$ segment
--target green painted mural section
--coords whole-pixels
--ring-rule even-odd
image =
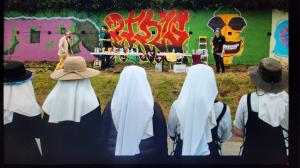
[[[269,57],[269,52],[270,36],[268,36],[268,32],[271,32],[272,12],[271,10],[267,10],[263,11],[241,11],[241,16],[245,18],[247,25],[244,29],[239,35],[244,38],[244,50],[242,56],[234,56],[232,64],[257,64],[261,59],[265,57]],[[210,40],[211,40],[213,36],[213,32],[207,25],[208,21],[213,17],[214,10],[206,10],[204,9],[196,11],[190,10],[189,13],[189,21],[186,25],[186,32],[192,31],[193,34],[189,36],[191,37],[183,45],[184,51],[188,50],[190,53],[194,49],[198,49],[198,40],[199,36],[208,36],[208,43],[209,63],[213,65],[214,61],[211,52]],[[80,19],[84,19],[88,18],[95,22],[99,27],[100,30],[105,16],[109,14],[108,12],[92,12],[94,13],[67,10],[63,10],[59,12],[43,11],[38,12],[34,15],[28,15],[15,11],[7,11],[4,13],[5,17],[31,16],[36,17],[65,17],[72,16],[76,17]],[[128,11],[115,11],[122,15],[124,19],[127,18]],[[158,20],[159,18],[158,13],[159,12],[155,11],[153,19]],[[72,32],[76,32],[75,28],[72,23]],[[140,11],[136,11],[136,15],[140,13]]]

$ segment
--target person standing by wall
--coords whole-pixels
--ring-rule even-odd
[[[216,28],[214,37],[212,43],[212,48],[215,61],[217,70],[217,73],[221,72],[220,71],[220,67],[221,65],[222,72],[225,73],[225,69],[223,60],[223,56],[225,52],[225,50],[224,46],[226,42],[225,37],[221,35],[221,32],[219,28]]]
[[[103,41],[103,49],[104,47],[106,52],[107,51],[109,50],[107,49],[112,47],[111,42],[111,37],[109,31],[108,33],[108,29],[107,26],[103,25],[101,28],[102,32],[104,33],[104,37],[101,39],[99,39],[99,41]],[[112,56],[109,55],[102,55],[101,60],[101,69],[104,70],[106,68],[110,68],[111,66],[111,61],[110,57]]]
[[[72,38],[71,33],[68,29],[65,33],[65,35],[59,40],[58,49],[59,47],[58,54],[58,55],[60,59],[59,63],[57,64],[55,70],[58,70],[63,68],[64,62],[66,58],[74,54],[73,53],[73,52],[71,48],[71,42]]]

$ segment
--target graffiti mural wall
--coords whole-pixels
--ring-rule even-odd
[[[286,12],[281,11],[277,10],[273,10],[272,13],[272,36],[270,42],[270,57],[274,58],[281,61],[281,62],[288,63],[289,51],[288,42],[289,44],[288,21],[288,13]]]
[[[70,29],[73,34],[72,48],[76,55],[82,55],[87,61],[92,61],[96,59],[91,53],[95,47],[101,47],[99,40],[102,34],[99,27],[106,25],[109,29],[112,39],[113,47],[137,49],[144,54],[140,56],[140,61],[156,63],[160,62],[161,58],[155,55],[158,52],[190,52],[199,48],[199,37],[206,37],[209,56],[209,64],[214,64],[214,60],[211,51],[210,41],[213,36],[213,30],[217,27],[221,27],[221,32],[225,37],[227,41],[227,45],[225,57],[225,63],[230,64],[255,64],[259,62],[261,58],[269,55],[270,47],[270,36],[266,35],[272,30],[272,11],[240,11],[234,8],[230,10],[223,8],[216,10],[182,10],[176,9],[159,11],[151,9],[127,11],[101,12],[89,13],[82,11],[57,13],[49,11],[32,15],[28,15],[24,13],[20,16],[19,12],[10,11],[5,13],[4,22],[4,60],[37,61],[58,61],[57,51],[58,40],[63,36],[62,32],[66,29]],[[113,58],[115,62],[125,62],[132,61],[129,57],[123,56],[117,56]]]
[[[73,50],[76,55],[80,55],[84,57],[88,61],[94,60],[94,57],[90,53],[94,48],[97,45],[98,39],[99,28],[91,21],[87,19],[85,20],[81,20],[73,17],[63,18],[46,18],[24,17],[20,17],[16,18],[5,18],[4,23],[4,59],[10,60],[31,61],[57,61],[58,59],[57,53],[58,49],[58,43],[59,39],[63,36],[64,30],[69,29],[73,33],[75,37],[71,45]],[[88,30],[88,32],[83,31],[81,29]]]
[[[224,63],[227,64],[231,64],[232,62],[232,57],[235,56],[241,56],[243,52],[244,48],[244,38],[240,36],[240,34],[246,26],[246,21],[241,15],[240,11],[236,9],[235,8],[230,10],[226,10],[222,8],[219,8],[214,14],[213,18],[209,19],[208,25],[211,29],[214,32],[216,28],[220,28],[221,30],[221,34],[225,37],[226,43],[224,58]]]

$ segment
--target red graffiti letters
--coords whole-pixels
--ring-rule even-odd
[[[114,47],[126,47],[133,48],[138,47],[145,53],[148,51],[158,51],[154,49],[157,49],[160,51],[170,51],[174,48],[176,48],[176,51],[182,51],[182,47],[185,42],[189,37],[188,33],[185,29],[185,25],[189,20],[189,12],[186,10],[180,11],[174,10],[159,12],[157,17],[154,16],[154,11],[150,9],[151,10],[142,10],[138,15],[133,11],[129,12],[127,18],[123,18],[121,14],[117,13],[109,13],[104,19],[104,23],[108,26],[112,39]]]

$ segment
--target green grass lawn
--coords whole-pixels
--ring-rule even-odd
[[[248,75],[246,70],[246,66],[233,66],[228,68],[228,72],[224,74],[216,74],[218,88],[219,92],[218,99],[229,105],[232,113],[232,118],[233,118],[241,96],[247,93],[256,90],[252,83]],[[155,72],[154,65],[150,64],[141,64],[146,69],[149,82],[152,89],[153,94],[154,98],[161,106],[166,117],[167,117],[171,106],[173,102],[178,96],[186,76],[186,73],[160,72]],[[119,74],[107,70],[101,72],[101,74],[95,77],[91,78],[92,85],[96,93],[100,100],[101,104],[101,109],[103,110],[107,103],[111,99],[119,78]],[[54,67],[50,65],[37,64],[35,65],[31,64],[31,67],[36,67],[31,69],[37,73],[33,79],[33,84],[37,98],[39,104],[42,105],[45,99],[55,85],[57,81],[50,79],[51,69],[46,67]],[[128,64],[119,64],[115,66],[121,68]],[[37,68],[39,66],[44,68]]]

